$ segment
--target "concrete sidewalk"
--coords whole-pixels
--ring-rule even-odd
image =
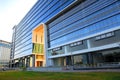
[[[120,69],[99,69],[97,70],[63,70],[60,72],[120,72]],[[56,72],[57,72],[57,71],[56,70]]]
[[[25,70],[29,71],[33,71],[44,72],[120,72],[120,71],[119,67],[118,69],[94,69],[84,70],[86,69],[82,70],[76,70],[68,69],[54,68],[28,68]]]

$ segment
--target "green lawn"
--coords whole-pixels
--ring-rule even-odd
[[[120,72],[72,72],[74,73],[70,72],[65,72],[67,73],[63,72],[25,72],[19,71],[21,72],[15,71],[3,71],[5,72],[0,72],[0,80],[120,80]]]

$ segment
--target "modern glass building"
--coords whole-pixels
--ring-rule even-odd
[[[16,35],[13,37],[14,49],[13,53],[11,54],[14,54],[14,60],[15,66],[21,66],[34,67],[45,66],[46,64],[45,59],[44,42],[44,38],[46,38],[42,35],[44,35],[44,28],[42,28],[43,24],[41,23],[46,23],[46,22],[57,14],[69,5],[73,3],[75,1],[73,0],[38,0],[34,6],[32,8],[21,21],[18,25],[14,27],[14,31],[16,32],[12,34]]]
[[[9,65],[10,56],[11,48],[11,43],[6,41],[0,40],[0,68],[3,67],[8,67]]]
[[[61,66],[74,65],[74,68],[85,67],[92,67],[99,66],[99,67],[106,66],[119,66],[120,58],[120,5],[120,1],[118,0],[65,0],[38,0],[38,1],[28,13],[15,28],[16,32],[15,33],[16,37],[14,38],[15,44],[15,49],[14,58],[15,64],[21,65],[25,65],[30,67],[49,66]]]

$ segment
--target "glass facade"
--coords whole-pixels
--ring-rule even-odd
[[[66,13],[62,15],[50,23],[48,25],[50,45],[52,47],[66,43],[74,40],[88,36],[94,34],[101,32],[105,30],[117,27],[120,25],[120,10],[119,4],[120,6],[120,1],[118,0],[103,0],[105,1],[99,0],[86,0],[86,1],[80,4],[81,5],[76,5],[76,7],[75,7]]]
[[[16,37],[14,38],[15,40],[15,52],[14,57],[15,59],[18,58],[28,55],[32,54],[32,45],[33,47],[32,40],[32,30],[40,23],[45,23],[51,18],[57,14],[66,7],[73,2],[75,1],[73,0],[38,0],[34,6],[32,8],[21,21],[15,28],[16,30]]]
[[[58,15],[47,23],[48,33],[48,42],[49,48],[48,52],[49,58],[50,59],[53,61],[53,65],[56,66],[65,66],[74,65],[74,68],[92,67],[101,66],[99,65],[107,66],[107,64],[110,66],[116,64],[118,65],[119,63],[119,51],[120,49],[118,47],[119,43],[118,43],[120,40],[118,35],[120,35],[120,1],[118,0],[84,0],[80,3],[76,1],[77,4],[75,4],[69,9],[65,9],[66,11]],[[118,44],[117,47],[113,47],[113,45],[111,45],[111,48],[113,49],[105,48],[107,49],[104,48],[100,50],[102,47],[107,45],[114,44],[114,43]],[[61,46],[61,50],[56,48],[60,48]],[[98,51],[94,50],[97,49],[98,49]],[[95,49],[92,51],[90,50]],[[106,53],[107,51],[107,54],[104,54]],[[102,51],[103,49],[103,53]]]

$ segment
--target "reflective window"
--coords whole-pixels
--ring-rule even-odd
[[[16,53],[15,57],[19,57],[25,55],[31,54],[32,52],[32,31],[39,23],[46,22],[52,17],[62,10],[64,8],[74,1],[75,0],[38,0],[38,1],[33,7],[21,21],[17,26],[16,31],[16,37],[14,41],[15,41],[15,55]]]
[[[68,42],[81,38],[94,34],[95,34],[102,31],[116,27],[119,27],[120,23],[119,7],[117,6],[120,4],[119,2],[113,3],[116,1],[107,1],[105,0],[106,3],[102,2],[100,2],[100,4],[97,3],[90,6],[82,10],[77,12],[77,13],[71,15],[69,14],[70,16],[65,19],[66,18],[60,19],[62,17],[60,17],[49,24],[51,25],[47,27],[51,27],[48,29],[49,33],[49,40],[50,46],[54,47],[55,46],[63,44],[67,42]],[[97,8],[94,10],[95,5]],[[58,23],[54,21],[56,21],[57,19]],[[108,6],[105,5],[107,3]],[[61,20],[59,23],[59,19]],[[74,21],[75,19],[76,21],[76,22]],[[103,5],[101,5],[102,3]],[[78,12],[79,14],[77,14]],[[79,17],[77,16],[79,15]]]

